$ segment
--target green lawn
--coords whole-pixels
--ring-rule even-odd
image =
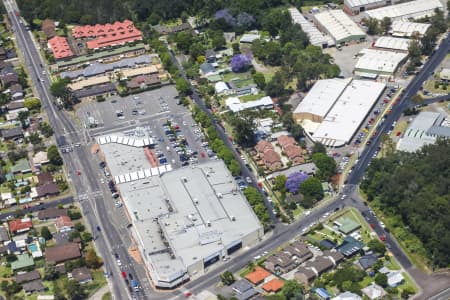
[[[104,278],[103,270],[101,269],[99,269],[92,272],[93,279],[94,280],[86,285],[88,292],[90,296],[94,294],[97,290],[107,283],[105,276]]]
[[[9,277],[12,275],[12,271],[11,268],[6,266],[2,264],[1,266],[0,264],[0,277],[3,278]],[[3,264],[3,259],[2,262]]]
[[[265,94],[263,93],[258,93],[260,94],[252,95],[248,95],[240,97],[240,98],[242,102],[253,101],[258,100],[265,96]]]

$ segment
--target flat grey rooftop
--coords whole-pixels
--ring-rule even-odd
[[[101,149],[105,156],[109,168],[112,175],[115,176],[137,171],[151,168],[150,162],[148,160],[144,152],[144,147],[131,147],[131,146],[114,143],[110,143],[101,145]]]

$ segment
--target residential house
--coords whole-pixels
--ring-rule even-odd
[[[231,90],[227,83],[226,83],[223,81],[219,81],[214,84],[215,92],[218,95],[226,95],[230,94]]]
[[[12,262],[11,263],[11,268],[13,272],[24,269],[30,267],[34,266],[34,261],[32,257],[28,254],[27,253],[23,254],[17,255],[17,260]]]
[[[297,143],[293,137],[285,135],[280,135],[282,136],[278,136],[277,141],[283,152],[293,164],[300,164],[305,162],[304,158],[303,157],[303,150]]]
[[[162,83],[161,82],[161,80],[158,74],[152,74],[148,75],[140,75],[133,78],[129,81],[127,83],[127,88],[131,90],[141,89],[145,89],[151,86]]]
[[[64,232],[55,232],[53,235],[53,239],[55,240],[55,244],[58,245],[63,245],[71,242],[70,240],[69,242],[70,233],[71,235],[72,231],[68,231]],[[81,241],[81,239],[77,237],[72,240],[73,243],[80,243]]]
[[[10,96],[11,94],[11,99],[14,101],[18,100],[22,100],[24,97],[24,92],[22,86],[18,83],[14,84],[12,84],[9,88]]]
[[[33,165],[36,169],[40,169],[41,167],[49,162],[46,151],[39,151],[32,157]]]
[[[404,282],[404,278],[401,272],[399,271],[393,271],[387,274],[387,282],[389,287],[396,287]]]
[[[271,274],[266,270],[258,266],[256,266],[254,271],[246,275],[245,278],[253,284],[256,285],[258,285],[263,282],[265,278],[269,277]]]
[[[71,274],[72,278],[78,282],[78,283],[83,284],[87,283],[92,281],[93,279],[91,272],[87,267],[82,267],[80,268],[76,268],[72,270]]]
[[[68,209],[64,208],[58,208],[54,207],[52,208],[48,208],[44,210],[39,211],[38,214],[38,218],[39,220],[43,220],[54,219],[61,216],[67,216],[68,214]],[[49,173],[45,173],[43,174],[47,174]]]
[[[7,228],[3,227],[5,226],[0,226],[0,242],[1,244],[5,242],[5,241],[9,241],[10,239],[9,234]]]
[[[21,284],[25,282],[27,282],[39,279],[41,278],[40,272],[36,270],[32,270],[34,271],[26,272],[19,272],[16,276],[15,274],[15,279],[16,283]]]
[[[8,223],[10,232],[12,236],[13,235],[29,231],[33,226],[33,224],[30,218],[22,218],[24,219],[19,219],[13,220]]]
[[[29,294],[37,292],[42,292],[46,290],[46,287],[43,285],[42,280],[38,279],[24,284],[22,286],[26,294]]]
[[[330,239],[324,239],[320,241],[320,246],[324,249],[330,250],[331,249],[335,248],[337,246],[335,242],[328,240]]]
[[[56,26],[54,20],[46,19],[42,21],[41,25],[41,29],[44,33],[47,39],[53,38],[56,34]]]
[[[303,150],[300,146],[296,145],[287,145],[284,149],[283,151],[284,153],[293,164],[301,164],[305,162],[305,160],[303,156]]]
[[[71,57],[74,55],[66,38],[61,36],[55,36],[51,38],[50,38],[47,43],[48,48],[52,51],[53,57],[57,60],[66,59]]]
[[[200,72],[202,76],[206,76],[214,74],[216,71],[215,67],[210,63],[206,62],[200,65]]]
[[[223,34],[225,39],[227,43],[231,43],[231,42],[235,41],[236,37],[236,33],[234,32],[224,32]]]
[[[12,101],[6,104],[6,107],[9,111],[19,109],[24,108],[24,100],[15,100],[17,101]]]
[[[9,249],[8,245],[0,245],[0,256],[4,256],[4,255],[8,254]]]
[[[234,87],[233,85],[233,89],[232,94],[238,97],[240,97],[254,94],[254,95],[258,94],[257,84],[250,84],[249,85],[241,87]]]
[[[19,255],[23,253],[22,249],[17,246],[16,241],[12,240],[7,245],[8,249],[8,253],[11,254]]]
[[[311,284],[312,282],[317,276],[316,271],[315,273],[312,269],[303,267],[299,267],[295,273],[294,274],[294,278],[301,283],[307,286]]]
[[[8,74],[0,76],[0,79],[3,87],[8,87],[14,84],[20,83],[17,75],[15,72],[12,74]]]
[[[255,149],[256,150],[259,157],[262,157],[265,151],[266,152],[268,150],[272,150],[274,149],[271,143],[265,140],[261,140],[256,144]]]
[[[282,163],[280,155],[275,151],[273,150],[266,150],[268,151],[264,152],[262,159],[262,161],[266,167],[268,169],[272,171],[279,169],[283,167],[283,163]]]
[[[251,33],[247,34],[243,34],[239,42],[242,43],[253,43],[254,40],[260,39],[260,35],[258,34],[254,34]]]
[[[67,215],[63,215],[59,217],[58,217],[55,222],[55,225],[58,232],[66,232],[71,231],[74,226],[73,222],[71,221],[70,217],[66,216]]]
[[[450,68],[444,68],[439,74],[439,76],[442,82],[446,83],[450,82]]]
[[[296,267],[296,264],[294,260],[287,254],[282,252],[278,252],[278,253],[272,255],[268,257],[264,263],[264,267],[273,273],[278,274],[283,274],[288,272],[292,270]]]
[[[14,128],[2,129],[1,132],[1,136],[2,136],[4,140],[9,140],[22,138],[25,136],[21,127],[12,127]]]
[[[55,265],[55,272],[59,273],[60,274],[66,274],[67,272],[64,264],[62,263],[63,264],[59,264]]]
[[[311,268],[316,274],[316,276],[320,276],[323,273],[330,270],[334,267],[334,263],[328,258],[323,256],[319,256],[315,257],[314,261],[310,261],[306,262],[305,267]]]
[[[336,251],[325,250],[324,252],[323,250],[323,256],[328,258],[329,259],[333,262],[334,266],[335,267],[344,260],[344,257],[340,252]]]
[[[17,109],[7,111],[9,112],[5,115],[6,120],[10,123],[13,123],[14,121],[18,121],[18,119],[20,112],[28,112],[28,108],[25,107]]]
[[[346,257],[350,257],[360,252],[364,248],[364,244],[350,236],[346,236],[343,242],[335,249],[338,251]]]
[[[81,89],[74,92],[74,96],[80,101],[85,100],[96,100],[96,97],[108,97],[117,94],[117,90],[116,86],[112,83],[107,83],[107,84],[95,86],[90,88]]]
[[[274,278],[262,285],[262,288],[265,292],[270,293],[276,293],[281,290],[284,285],[284,282],[281,280],[277,278]]]
[[[316,289],[312,289],[312,290],[319,298],[323,300],[327,300],[331,299],[331,296],[329,292],[324,288],[314,288]]]
[[[49,183],[42,185],[37,186],[36,190],[37,194],[36,197],[39,198],[50,196],[53,196],[59,194],[59,191],[58,186],[56,183],[52,182],[53,183]]]
[[[338,225],[338,230],[344,234],[348,235],[359,229],[361,226],[359,223],[350,218],[346,217],[342,217],[340,218],[335,220],[334,223],[337,227]]]
[[[41,173],[37,175],[37,180],[39,185],[44,185],[49,183],[53,183],[54,182],[54,178],[52,174],[45,172],[47,173]]]
[[[81,254],[79,245],[75,243],[68,243],[66,244],[57,246],[49,247],[45,249],[45,258],[47,262],[52,262],[56,264],[64,262],[73,259],[81,257]]]
[[[207,49],[205,52],[205,54],[206,62],[211,63],[217,62],[216,61],[216,54],[214,50],[212,49]]]
[[[372,266],[378,262],[378,257],[374,254],[369,254],[361,257],[358,261],[359,264],[363,270],[367,270],[371,268]]]
[[[240,280],[234,282],[231,286],[232,290],[236,293],[235,296],[238,300],[242,300],[253,299],[254,296],[259,294],[258,293],[248,281],[244,279],[240,279]]]
[[[374,283],[372,283],[372,284],[362,289],[361,288],[361,292],[371,300],[382,299],[387,293],[382,287]]]
[[[14,174],[19,174],[17,173],[26,174],[32,172],[29,162],[27,159],[23,158],[15,162],[15,163],[11,168],[11,172]]]
[[[300,241],[296,241],[290,245],[286,246],[282,251],[289,254],[293,259],[295,259],[297,264],[300,264],[312,258],[313,256],[312,252],[309,249],[304,243]]]
[[[342,293],[331,299],[332,300],[362,300],[362,298],[358,295],[354,293],[350,292],[347,291],[347,292]]]

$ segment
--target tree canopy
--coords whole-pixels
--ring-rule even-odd
[[[448,188],[450,184],[450,155],[450,140],[438,140],[436,144],[425,146],[415,153],[394,152],[389,154],[384,158],[374,160],[368,169],[361,185],[362,190],[366,193],[369,201],[376,201],[385,214],[392,219],[392,232],[398,230],[402,236],[407,236],[408,232],[415,235],[423,244],[425,250],[423,254],[430,260],[433,265],[440,267],[447,267],[450,263],[450,257],[447,252],[450,247],[450,194]],[[412,242],[404,240],[412,251],[416,251],[418,242]]]

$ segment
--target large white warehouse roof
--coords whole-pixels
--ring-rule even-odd
[[[296,7],[290,7],[289,10],[292,19],[295,24],[299,24],[304,32],[306,33],[309,39],[311,44],[322,47],[325,45],[330,45],[329,40],[333,40],[330,37],[326,36],[318,30],[316,26],[309,21],[305,19],[305,18]]]
[[[366,13],[369,17],[381,20],[385,17],[388,17],[392,19],[404,19],[413,18],[415,19],[434,15],[434,8],[444,9],[442,3],[438,0],[415,0],[417,1],[412,1],[394,5],[384,7],[368,11]]]
[[[399,20],[392,22],[391,29],[392,36],[403,37],[411,37],[414,33],[418,33],[420,35],[424,35],[428,29],[431,25],[432,24],[420,23]]]
[[[408,39],[392,37],[388,37],[382,36],[384,37],[381,37],[376,41],[374,46],[377,48],[391,49],[395,50],[408,51],[409,44],[410,40]]]
[[[361,56],[358,60],[355,66],[355,73],[358,75],[362,75],[362,73],[369,73],[383,75],[392,75],[396,70],[400,63],[407,57],[407,53],[398,53],[390,51],[386,51],[371,49],[363,49],[360,53]]]
[[[343,79],[335,78],[333,79],[329,79],[321,80],[317,81],[306,96],[300,103],[295,110],[293,114],[300,113],[305,113],[314,115],[324,119],[338,98],[344,90],[351,80],[351,78]]]
[[[344,3],[346,5],[351,8],[363,6],[376,4],[385,2],[385,0],[345,0]]]
[[[385,87],[385,83],[361,80],[353,80],[346,88],[335,103],[333,107],[324,120],[313,134],[313,139],[328,146],[337,147],[342,146],[349,142],[361,124],[368,113],[382,93]]]
[[[336,44],[352,40],[358,40],[365,37],[365,34],[352,19],[341,10],[329,10],[314,15],[314,17],[319,24],[336,40]]]

